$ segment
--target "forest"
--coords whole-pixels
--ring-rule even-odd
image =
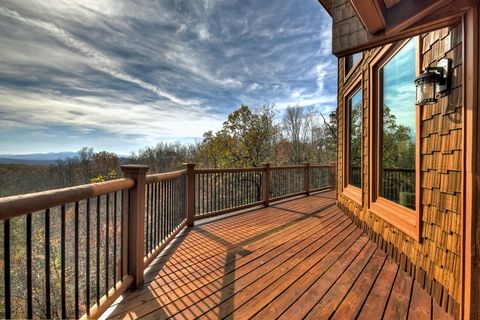
[[[328,164],[336,161],[336,119],[335,112],[326,116],[312,108],[288,107],[281,117],[275,107],[268,104],[255,108],[243,105],[229,115],[219,132],[205,131],[202,139],[193,144],[159,142],[156,146],[149,147],[132,152],[128,159],[122,159],[114,153],[107,151],[95,151],[89,147],[81,148],[75,157],[59,160],[55,164],[47,165],[13,164],[0,164],[0,197],[35,192],[109,180],[121,177],[120,165],[127,163],[147,164],[150,168],[149,173],[157,173],[177,170],[184,162],[194,162],[198,168],[257,167],[267,160],[273,164],[297,164],[306,161],[317,164]]]

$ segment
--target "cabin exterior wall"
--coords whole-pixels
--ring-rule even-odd
[[[338,58],[338,179],[338,205],[347,213],[383,248],[433,296],[436,301],[452,314],[458,317],[462,295],[462,266],[463,176],[464,139],[463,116],[463,51],[464,47],[462,21],[450,26],[420,35],[419,47],[420,67],[435,66],[438,60],[445,57],[452,59],[452,85],[450,94],[439,99],[438,103],[422,106],[420,110],[419,134],[420,138],[420,171],[417,177],[420,181],[417,197],[420,197],[420,242],[416,240],[392,224],[379,217],[369,209],[370,187],[372,180],[372,173],[369,165],[371,134],[370,126],[372,122],[370,118],[372,104],[371,97],[376,88],[370,81],[370,65],[379,55],[384,47],[379,47],[364,51],[361,61],[349,74],[344,75],[345,58]],[[344,129],[345,96],[349,87],[361,78],[363,116],[362,177],[361,200],[354,199],[344,192]]]

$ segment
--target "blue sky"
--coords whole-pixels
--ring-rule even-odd
[[[323,113],[335,108],[337,61],[331,54],[331,19],[317,0],[180,0],[137,1],[117,0],[82,0],[14,1],[2,0],[0,7],[0,154],[69,151],[79,150],[83,145],[122,154],[163,141],[191,142],[201,138],[204,131],[219,129],[228,114],[243,104],[257,106],[267,103],[275,104],[280,112],[289,105],[313,106]]]

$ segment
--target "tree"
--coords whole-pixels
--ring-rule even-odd
[[[73,158],[68,158],[64,160],[57,160],[55,166],[52,166],[51,171],[53,172],[57,179],[59,187],[63,188],[72,186],[76,184],[79,171],[79,160],[78,156]]]
[[[118,174],[118,169],[120,165],[120,161],[117,155],[114,153],[103,151],[96,153],[94,153],[91,159],[91,163],[93,174],[95,178],[90,179],[90,182],[100,182],[116,178]]]
[[[410,128],[404,125],[397,124],[396,117],[391,112],[389,106],[384,106],[383,111],[383,148],[382,152],[383,158],[383,168],[415,168],[415,138],[412,136]]]
[[[309,109],[298,107],[289,107],[287,108],[283,117],[282,124],[283,133],[290,144],[290,150],[288,160],[289,163],[299,163],[308,159],[309,150],[309,142],[313,140],[313,122],[314,114],[312,109]]]
[[[132,153],[129,160],[133,163],[145,164],[149,166],[149,171],[157,173],[170,171],[178,169],[184,162],[192,161],[195,156],[198,146],[194,145],[184,145],[178,142],[173,143],[161,142],[154,147],[150,147],[140,150],[136,153]]]
[[[83,147],[79,152],[78,150],[79,162],[79,168],[81,176],[83,179],[83,183],[89,183],[91,178],[93,178],[91,161],[94,153],[93,148]]]
[[[211,162],[216,167],[256,167],[260,166],[262,162],[270,160],[274,152],[275,143],[277,139],[278,129],[274,122],[275,113],[272,106],[266,105],[252,110],[247,105],[242,105],[239,109],[233,112],[228,116],[228,120],[224,122],[222,129],[216,133],[207,132],[204,136],[203,144],[201,150]]]

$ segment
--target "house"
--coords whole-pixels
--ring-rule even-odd
[[[0,318],[97,318],[134,319],[139,318],[336,319],[476,319],[480,318],[480,243],[478,155],[479,138],[480,62],[479,56],[480,34],[479,1],[468,0],[319,0],[332,17],[333,52],[338,58],[338,162],[334,165],[304,163],[287,166],[271,166],[268,162],[257,168],[195,168],[195,164],[186,164],[182,170],[148,175],[148,165],[122,165],[123,178],[109,181],[0,199]]]
[[[479,178],[478,174],[479,154],[478,106],[480,98],[480,62],[479,53],[480,31],[478,1],[351,0],[319,0],[333,18],[332,29],[333,52],[338,58],[338,205],[372,236],[380,246],[392,253],[397,262],[441,305],[457,318],[476,319],[480,318],[479,219]]]

